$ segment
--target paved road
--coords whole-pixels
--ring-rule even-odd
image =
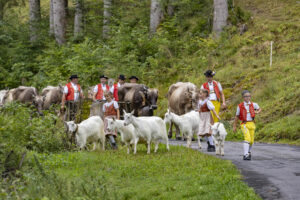
[[[225,142],[225,156],[220,158],[231,160],[243,174],[245,182],[251,187],[255,189],[256,193],[260,195],[263,199],[272,200],[300,200],[300,147],[285,145],[266,144],[260,143],[254,144],[252,152],[252,161],[243,161],[242,158],[243,150],[242,143],[236,142]],[[186,142],[180,141],[170,140],[170,145],[186,145]],[[203,141],[202,146],[203,150],[199,151],[212,155],[216,155],[214,153],[210,153],[205,150],[207,146]],[[198,149],[197,143],[193,141],[192,148],[194,149]]]

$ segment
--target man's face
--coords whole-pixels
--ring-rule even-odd
[[[78,84],[78,78],[74,78],[71,80],[74,84]]]
[[[102,84],[106,84],[107,80],[106,78],[100,78],[101,85]]]
[[[213,81],[213,77],[212,76],[208,76],[206,77],[208,82],[212,82]]]
[[[119,83],[122,84],[126,83],[125,82],[125,80],[119,79]]]
[[[243,96],[244,101],[248,103],[249,101],[250,103],[251,98],[251,94],[249,93],[245,93]]]
[[[130,83],[137,83],[137,80],[135,79],[130,79]]]

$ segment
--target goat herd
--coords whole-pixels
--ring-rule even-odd
[[[130,148],[133,147],[133,153],[136,154],[137,150],[137,144],[140,142],[146,143],[147,147],[147,153],[150,154],[150,148],[152,142],[155,146],[154,152],[157,152],[160,141],[163,141],[166,145],[167,150],[169,150],[169,144],[168,139],[172,134],[172,125],[175,125],[176,129],[181,131],[183,136],[187,141],[187,146],[190,147],[192,138],[195,133],[198,137],[198,145],[201,150],[201,146],[200,137],[198,133],[200,121],[199,112],[195,111],[197,106],[198,99],[195,84],[179,82],[170,86],[167,96],[168,100],[169,108],[165,115],[164,119],[156,116],[144,116],[136,117],[134,114],[134,110],[130,112],[123,111],[124,120],[108,119],[107,130],[117,130],[120,134],[121,140],[127,147],[127,153],[130,154]],[[105,143],[104,122],[100,116],[92,116],[78,124],[73,121],[64,122],[69,135],[75,135],[77,145],[82,149],[86,146],[87,143],[93,143],[93,151],[102,143],[102,149],[105,150]],[[48,87],[43,90],[43,94],[41,97],[34,87],[29,87],[21,86],[15,89],[0,91],[0,105],[14,101],[19,101],[23,103],[30,102],[35,105],[39,113],[42,111],[47,92]],[[217,155],[224,155],[224,142],[227,134],[224,125],[219,122],[211,125],[212,134],[214,141]],[[167,134],[166,125],[168,123],[170,124],[169,135]],[[61,101],[61,96],[57,95],[56,99]],[[53,87],[54,88],[59,91],[60,87]]]

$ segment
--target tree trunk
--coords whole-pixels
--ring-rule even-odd
[[[103,22],[103,38],[105,39],[109,37],[110,27],[109,28],[110,23],[110,19],[112,14],[111,15],[112,4],[112,0],[103,0],[104,5]]]
[[[53,11],[54,13],[53,8],[53,0],[50,0],[50,4],[49,17],[49,25],[50,23],[49,31],[49,35],[52,36],[54,35],[54,20]]]
[[[41,18],[40,7],[40,0],[29,0],[29,16],[30,34],[30,41],[33,43],[37,41],[38,39],[39,30],[39,26]]]
[[[65,35],[66,29],[66,18],[65,1],[63,0],[53,0],[53,13],[54,31],[54,35],[57,42],[60,45],[64,44],[66,41]]]
[[[150,33],[152,34],[156,32],[157,27],[158,27],[163,16],[163,14],[160,3],[159,4],[159,0],[151,0],[151,4],[150,17]]]
[[[75,38],[79,38],[83,36],[83,0],[76,0],[75,5],[75,9],[74,26],[74,36]]]
[[[214,14],[213,27],[213,31],[216,35],[218,38],[220,35],[220,34],[225,26],[227,25],[228,11],[228,7],[227,0],[214,0]]]

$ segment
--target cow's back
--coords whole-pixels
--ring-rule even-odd
[[[18,86],[20,87],[16,88],[13,94],[13,100],[16,101],[20,101],[21,103],[32,102],[33,102],[34,97],[37,95],[37,91],[36,88],[32,87]]]

